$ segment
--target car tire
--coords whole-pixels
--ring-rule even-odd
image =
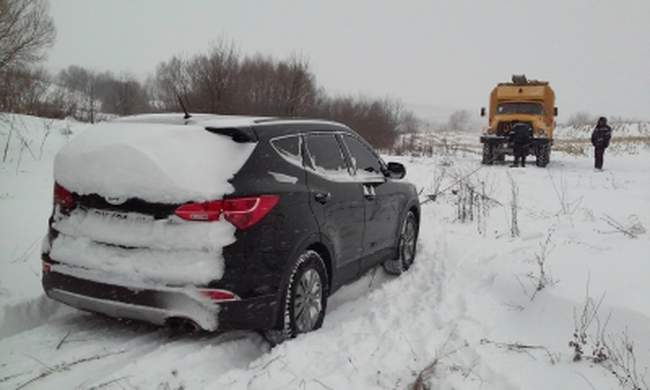
[[[291,269],[288,280],[281,297],[279,329],[268,330],[264,332],[265,338],[273,345],[277,345],[288,339],[293,338],[302,333],[306,333],[321,328],[326,310],[329,287],[328,275],[322,257],[316,252],[312,250],[307,250],[300,255]]]
[[[393,275],[400,275],[411,267],[415,259],[419,226],[418,221],[413,212],[409,210],[401,226],[398,241],[398,258],[393,260],[388,260],[383,263],[383,266],[386,272]]]

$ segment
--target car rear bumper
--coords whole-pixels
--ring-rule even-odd
[[[55,266],[43,273],[42,282],[44,290],[50,298],[79,309],[118,318],[130,319],[148,322],[157,325],[165,325],[171,319],[191,320],[206,331],[241,329],[269,329],[275,325],[277,300],[276,295],[270,295],[217,303],[213,303],[199,297],[196,288],[177,288],[167,287],[155,288],[129,287],[91,280],[57,271]]]

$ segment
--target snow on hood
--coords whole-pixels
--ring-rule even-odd
[[[255,143],[237,143],[227,136],[211,133],[198,126],[122,123],[117,122],[97,125],[77,136],[58,153],[54,162],[54,176],[56,181],[69,190],[83,195],[95,193],[107,197],[135,197],[152,202],[176,203],[217,199],[234,190],[228,181],[245,163],[255,147]]]

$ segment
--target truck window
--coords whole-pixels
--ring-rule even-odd
[[[536,103],[502,103],[497,106],[496,114],[525,114],[540,115],[544,115],[543,105]]]

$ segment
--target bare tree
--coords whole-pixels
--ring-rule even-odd
[[[146,90],[138,80],[133,76],[128,74],[124,74],[115,79],[111,74],[107,74],[108,79],[101,83],[100,98],[102,101],[102,108],[104,112],[120,115],[130,115],[149,111],[149,97]]]
[[[595,117],[589,113],[583,112],[576,112],[567,120],[567,124],[576,128],[593,125],[595,122]]]
[[[87,120],[94,124],[96,115],[100,108],[98,90],[99,76],[96,72],[74,65],[72,65],[58,73],[58,82],[67,89],[78,93],[77,98],[79,101],[75,118],[82,120]]]
[[[518,223],[518,210],[519,206],[518,204],[519,190],[518,186],[516,182],[510,174],[507,175],[510,181],[511,187],[510,217],[511,237],[515,238],[520,236],[520,231]]]
[[[44,50],[53,44],[56,36],[56,32],[53,21],[49,15],[48,4],[43,0],[0,0],[0,72],[7,67],[29,65],[42,59],[44,55]]]
[[[309,65],[306,60],[298,57],[294,57],[287,63],[280,63],[279,69],[282,82],[280,83],[285,86],[282,98],[284,104],[283,113],[288,116],[296,116],[305,113],[313,103],[316,93],[314,85],[314,77],[309,70]]]
[[[47,107],[48,103],[46,99],[51,82],[49,74],[45,69],[37,67],[28,67],[24,68],[12,67],[7,67],[2,71],[0,71],[0,83],[3,87],[0,90],[0,111],[23,113],[35,115],[51,116],[47,114],[52,110]]]
[[[239,56],[234,44],[221,40],[211,48],[208,54],[195,56],[187,65],[187,72],[195,96],[192,100],[194,108],[204,112],[219,113],[229,113],[232,109],[231,105],[239,62]]]
[[[71,65],[60,71],[57,77],[60,84],[70,90],[84,93],[88,91],[89,85],[93,83],[96,76],[92,71],[76,65]]]
[[[400,115],[399,122],[400,120],[399,131],[408,134],[413,134],[418,132],[422,125],[422,121],[411,111],[403,111]]]
[[[471,115],[469,111],[465,110],[459,110],[452,113],[449,118],[448,125],[449,130],[460,131],[466,131],[470,130],[471,124]]]
[[[259,54],[243,57],[232,43],[221,40],[206,54],[195,55],[189,58],[174,57],[158,65],[154,76],[148,80],[149,88],[154,92],[153,106],[158,110],[176,110],[178,106],[177,96],[180,95],[187,104],[190,111],[226,114],[242,114],[272,116],[309,116],[335,120],[348,125],[356,130],[374,146],[385,149],[392,148],[399,132],[415,132],[419,126],[418,119],[394,100],[344,96],[331,97],[319,86],[307,60],[297,55],[285,60],[278,60]]]
[[[187,71],[186,60],[178,56],[174,56],[166,62],[160,63],[157,67],[153,81],[153,92],[157,108],[161,110],[172,110],[177,109],[178,105],[177,97],[180,96],[186,100],[191,90],[189,78]]]

